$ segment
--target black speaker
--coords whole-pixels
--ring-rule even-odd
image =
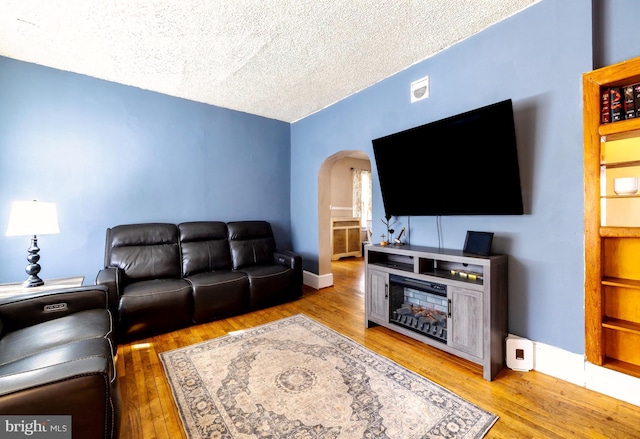
[[[488,256],[490,253],[494,233],[490,232],[467,231],[466,237],[464,245],[463,252],[468,253],[485,256]]]

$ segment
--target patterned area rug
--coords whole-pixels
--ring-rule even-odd
[[[420,438],[482,438],[497,420],[497,416],[486,412],[449,391],[303,315],[299,315],[194,345],[159,354],[168,377],[188,438],[243,438],[350,439],[373,438],[403,439]]]

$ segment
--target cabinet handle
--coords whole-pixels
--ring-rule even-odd
[[[451,318],[452,316],[452,311],[451,313],[452,307],[452,300],[450,299],[448,299],[448,317]]]
[[[385,284],[385,299],[388,299],[389,298],[389,294],[388,291],[389,285],[387,284]]]

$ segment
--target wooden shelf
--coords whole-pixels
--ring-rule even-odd
[[[604,124],[600,125],[598,131],[600,136],[605,136],[609,137],[617,135],[624,134],[631,131],[640,130],[640,119],[632,119],[630,120],[626,120]]]
[[[610,199],[623,199],[640,198],[640,192],[639,194],[629,195],[605,195],[601,196],[601,198]]]
[[[640,378],[640,366],[610,358],[606,357],[602,365],[604,367],[624,374]]]
[[[602,278],[602,285],[610,286],[627,288],[640,290],[640,281],[636,280],[607,277]]]
[[[453,280],[471,284],[479,285],[483,285],[483,276],[475,273],[467,273],[466,277],[463,272],[462,276],[458,271],[457,273],[452,275],[451,270],[441,269],[436,269],[424,271],[420,272],[420,274],[428,275],[445,279]]]
[[[622,168],[627,167],[640,166],[640,160],[630,160],[626,161],[606,162],[601,162],[601,166],[605,167],[606,168]]]
[[[391,261],[383,261],[379,262],[372,262],[369,264],[392,269],[404,271],[411,273],[415,272],[414,271],[414,266],[413,264]]]
[[[607,238],[640,238],[640,227],[600,227],[600,237]]]
[[[618,319],[609,318],[605,318],[602,324],[603,328],[614,329],[612,330],[627,332],[635,334],[640,336],[640,323],[626,321]]]

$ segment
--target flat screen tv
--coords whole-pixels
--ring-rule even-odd
[[[386,216],[502,215],[523,215],[523,209],[512,101],[506,100],[494,104],[373,140],[373,148]]]

